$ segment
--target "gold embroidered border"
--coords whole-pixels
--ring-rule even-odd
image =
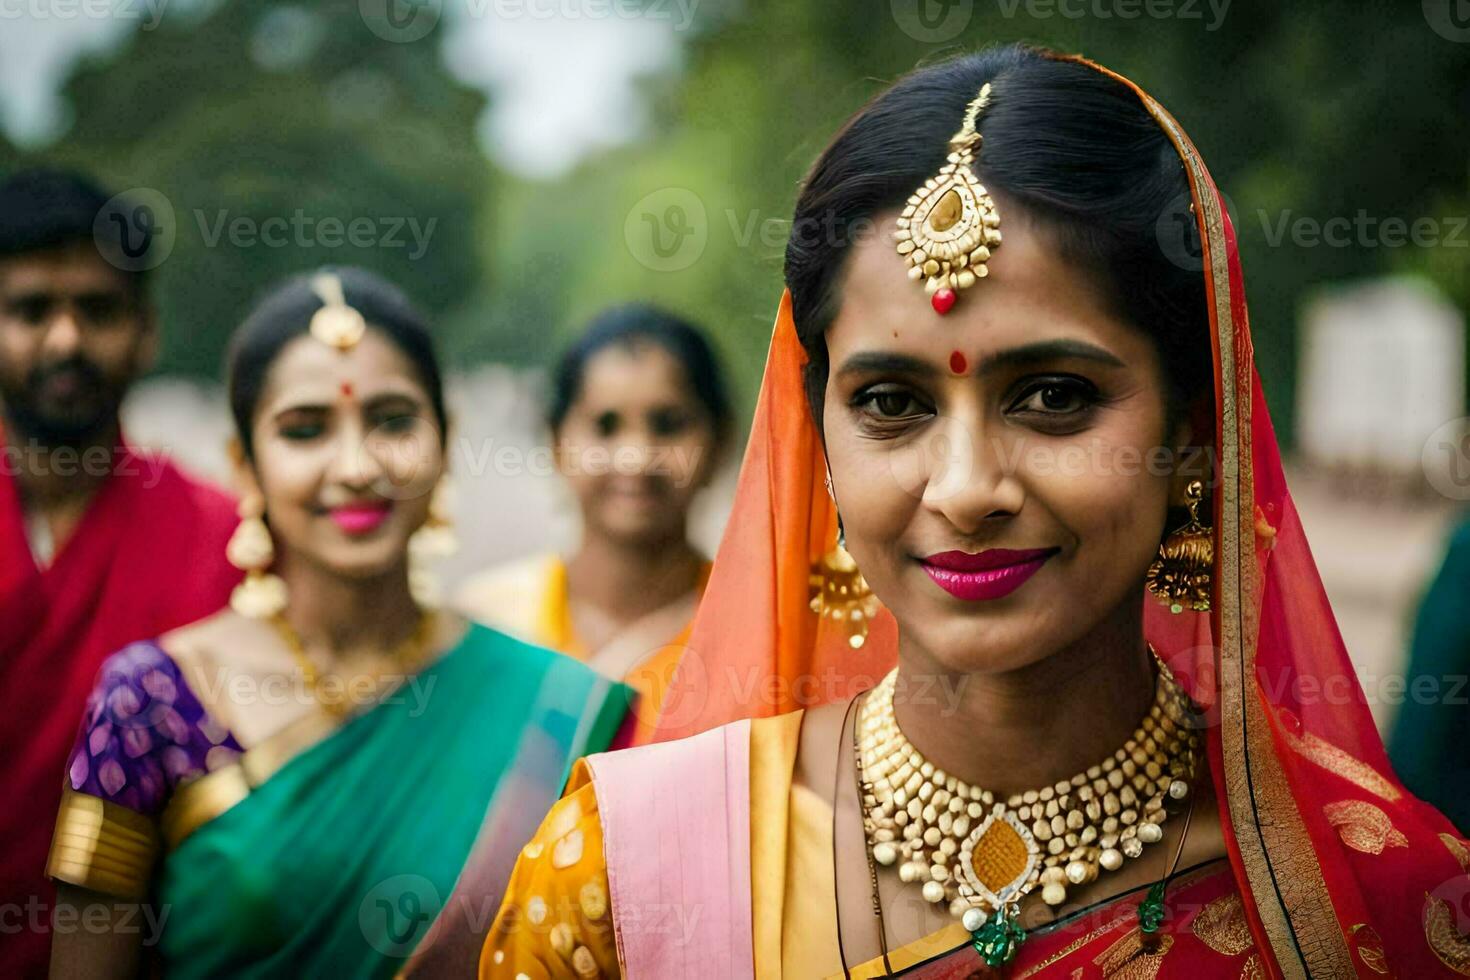
[[[184,785],[175,791],[161,818],[163,837],[170,850],[176,848],[197,829],[246,799],[255,787],[262,785],[290,760],[336,731],[345,722],[321,712],[313,711],[245,752],[234,762]]]
[[[1304,757],[1364,790],[1390,802],[1399,800],[1403,794],[1396,786],[1370,766],[1329,742],[1313,734],[1297,735],[1284,728],[1284,739],[1293,749]]]
[[[1090,944],[1101,937],[1136,919],[1132,909],[1127,913],[1075,940],[1062,949],[1040,962],[1034,965],[1018,976],[1015,980],[1026,980]]]
[[[1231,303],[1228,254],[1220,200],[1209,188],[1207,173],[1195,147],[1164,108],[1140,91],[1140,98],[1174,144],[1186,168],[1200,221],[1220,370],[1221,427],[1218,450],[1221,501],[1218,534],[1221,738],[1230,817],[1256,908],[1284,977],[1351,976],[1352,962],[1300,812],[1280,766],[1256,686],[1254,665],[1260,583],[1254,558],[1254,538],[1242,538],[1243,529],[1254,535],[1254,498],[1252,476],[1250,343],[1237,333]],[[1253,544],[1247,553],[1241,550],[1245,539]]]
[[[122,898],[140,900],[147,896],[152,870],[160,849],[158,831],[148,818],[119,804],[67,788],[64,789],[46,869],[47,876],[60,881]]]

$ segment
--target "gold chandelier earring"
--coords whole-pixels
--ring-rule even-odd
[[[436,574],[426,565],[433,560],[450,556],[458,552],[458,538],[454,531],[452,516],[452,487],[448,478],[442,478],[432,494],[428,516],[423,526],[411,536],[409,543],[409,581],[411,591],[421,606],[437,605],[442,597]]]
[[[1210,610],[1211,574],[1214,562],[1214,545],[1212,529],[1200,522],[1198,513],[1203,499],[1203,484],[1195,479],[1186,488],[1186,499],[1189,515],[1187,522],[1169,535],[1160,547],[1158,556],[1148,569],[1146,580],[1148,590],[1174,613],[1179,614],[1187,608],[1198,613]]]
[[[285,581],[268,570],[276,557],[273,542],[264,519],[264,500],[258,493],[251,493],[241,500],[236,514],[242,519],[227,544],[226,555],[232,565],[246,573],[244,580],[236,586],[231,595],[230,606],[240,615],[255,619],[269,619],[283,611],[287,603],[287,591]]]
[[[881,604],[866,582],[854,559],[845,547],[845,537],[839,517],[837,542],[813,567],[808,580],[813,592],[809,607],[820,617],[827,617],[844,628],[848,635],[848,644],[854,649],[860,649],[866,642],[870,622],[880,609]]]

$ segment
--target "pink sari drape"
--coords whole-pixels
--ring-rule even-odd
[[[738,980],[753,978],[750,855],[749,723],[747,719],[682,740],[587,757],[597,795],[619,961],[626,980],[657,980],[662,977],[703,975]],[[678,908],[677,918],[666,914]]]

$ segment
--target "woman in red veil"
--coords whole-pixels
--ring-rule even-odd
[[[689,644],[664,698],[659,744],[588,758],[523,854],[481,957],[482,976],[1365,977],[1470,976],[1470,849],[1442,816],[1407,793],[1391,771],[1324,594],[1287,487],[1253,359],[1241,269],[1229,217],[1197,151],[1171,116],[1133,84],[1085,60],[1014,46],[927,66],[882,92],[843,127],[809,173],[796,208],[782,301],[734,510]]]

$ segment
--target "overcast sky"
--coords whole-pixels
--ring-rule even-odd
[[[421,42],[438,45],[452,73],[496,98],[480,127],[481,144],[503,167],[527,176],[552,178],[563,173],[589,152],[638,137],[648,118],[634,86],[639,77],[677,70],[690,1],[653,4],[654,14],[633,14],[631,3],[612,0],[457,0],[445,5],[445,16]],[[65,126],[67,108],[55,91],[77,59],[91,52],[105,52],[133,32],[168,16],[168,0],[0,0],[0,122],[14,139],[27,143],[41,142]],[[84,12],[102,7],[112,10],[108,17],[88,17]],[[353,16],[350,27],[361,30],[363,23]]]

